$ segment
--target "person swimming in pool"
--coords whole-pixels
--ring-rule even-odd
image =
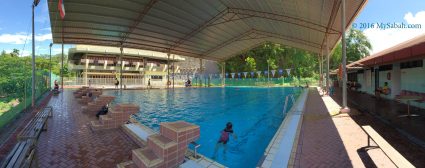
[[[225,153],[227,149],[227,145],[226,145],[229,140],[230,135],[232,135],[234,139],[237,139],[237,137],[233,130],[231,121],[226,124],[226,126],[221,132],[220,138],[219,139],[215,147],[213,159],[214,157],[215,159],[217,152],[218,149],[221,145],[225,147],[224,148],[223,153]]]

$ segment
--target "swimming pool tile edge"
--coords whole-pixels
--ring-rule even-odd
[[[264,159],[262,163],[261,163],[256,167],[265,168],[276,167],[277,165],[289,167],[293,167],[295,160],[295,153],[297,149],[298,144],[298,140],[302,123],[303,113],[305,109],[305,105],[308,95],[309,89],[305,89],[293,105],[285,118],[282,122],[274,136],[270,142],[264,153]],[[292,145],[291,144],[290,152],[287,148],[282,149],[282,141],[290,141]],[[286,155],[284,154],[288,155],[289,153],[289,157],[285,158],[277,158],[277,156]],[[278,148],[278,151],[270,150],[273,148]],[[291,134],[294,136],[289,137],[285,134]],[[294,127],[295,133],[290,129]]]

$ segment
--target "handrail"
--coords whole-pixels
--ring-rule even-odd
[[[287,95],[285,98],[285,101],[284,106],[283,113],[285,113],[287,108],[288,103],[288,99],[291,98],[293,105],[295,103],[295,99],[293,94],[289,94],[291,95]]]

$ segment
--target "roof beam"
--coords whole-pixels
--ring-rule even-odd
[[[245,32],[222,43],[212,48],[201,54],[201,56],[206,56],[234,42],[242,40],[249,40],[244,38],[251,35],[251,34],[255,34],[282,39],[296,43],[301,44],[315,48],[320,49],[320,47],[321,45],[317,43],[311,42],[301,39],[275,33],[269,32],[264,31],[255,29],[251,29],[251,30]],[[250,39],[264,39],[262,38],[254,37]]]
[[[228,9],[226,7],[226,9],[220,12],[216,15],[196,28],[197,29],[192,30],[191,32],[187,34],[182,38],[175,42],[170,48],[170,50],[172,50],[178,47],[187,40],[191,38],[198,33],[203,30],[207,27],[215,22],[220,19],[228,13]]]
[[[128,37],[136,28],[142,21],[144,17],[153,6],[153,5],[159,1],[160,0],[150,0],[149,2],[143,9],[140,13],[136,20],[134,20],[133,24],[130,26],[128,32],[123,34],[123,36],[121,40],[121,43],[124,43]]]
[[[332,26],[335,20],[335,18],[338,12],[340,4],[341,1],[334,1],[330,17],[329,18],[328,23],[325,34],[322,41],[321,48],[322,50],[325,44],[325,40],[326,40],[329,33],[329,29],[328,28]]]
[[[296,43],[298,43],[309,46],[315,48],[320,49],[321,45],[321,44],[308,41],[304,40],[299,38],[293,37],[288,36],[275,33],[269,32],[258,30],[256,30],[255,33],[265,35],[272,37],[283,39],[289,41]]]
[[[211,54],[213,52],[226,46],[241,39],[246,36],[248,36],[256,31],[253,29],[251,29],[247,31],[226,41],[212,48],[201,54],[203,56],[205,56]]]
[[[324,33],[325,33],[327,28],[332,32],[328,32],[331,33],[337,34],[340,32],[334,29],[318,24],[299,18],[292,17],[290,16],[277,14],[273,13],[258,11],[248,9],[234,8],[229,8],[229,13],[233,13],[244,16],[257,17],[261,18],[274,20],[291,24],[295,25],[314,30]]]

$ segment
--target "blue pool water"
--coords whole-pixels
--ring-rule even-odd
[[[201,145],[198,152],[208,157],[213,157],[215,145],[220,136],[220,132],[228,121],[232,122],[237,139],[231,138],[227,145],[227,150],[224,154],[222,147],[218,150],[215,160],[224,165],[233,168],[244,168],[255,167],[261,158],[264,152],[284,118],[283,107],[286,95],[294,93],[298,96],[299,89],[295,88],[283,88],[228,87],[224,88],[181,88],[173,90],[127,90],[120,94],[119,91],[105,91],[104,94],[117,96],[113,103],[132,103],[140,105],[140,111],[136,116],[137,120],[158,132],[160,122],[183,120],[199,125],[201,130],[201,134],[200,138],[197,142]],[[288,111],[292,105],[289,103]]]

